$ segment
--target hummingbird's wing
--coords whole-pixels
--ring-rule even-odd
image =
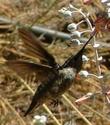
[[[20,60],[16,61],[15,59],[15,61],[11,60],[9,61],[6,62],[6,63],[8,67],[14,71],[20,76],[24,79],[29,77],[30,76],[34,75],[37,81],[40,80],[38,81],[43,81],[48,80],[49,76],[51,76],[55,75],[55,72],[52,67],[39,64],[30,62],[28,61]]]
[[[32,57],[38,58],[42,61],[46,62],[49,66],[55,67],[59,66],[58,65],[55,60],[53,56],[47,52],[47,50],[43,48],[43,46],[39,43],[41,43],[36,37],[29,29],[23,28],[19,28],[18,30],[19,34],[23,41],[24,48],[25,48],[24,52],[28,55],[30,55]]]
[[[63,65],[60,67],[64,68],[67,67],[71,67],[75,68],[78,73],[80,71],[82,67],[82,62],[83,64],[82,59],[83,52],[86,46],[93,37],[94,36],[96,32],[93,32],[91,35],[91,36],[88,40],[78,52],[74,55],[73,55],[67,59]]]
[[[52,89],[52,81],[54,85],[54,82],[57,78],[56,74],[54,77],[50,77],[47,81],[44,81],[44,83],[39,85],[36,91],[35,92],[35,93],[32,99],[31,103],[28,108],[24,115],[25,117],[27,115],[35,109],[42,105],[44,103],[49,102],[52,98],[50,91],[49,93],[50,89]],[[56,91],[56,86],[55,89]]]

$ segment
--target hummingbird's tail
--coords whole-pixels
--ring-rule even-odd
[[[29,113],[33,111],[34,108],[38,108],[40,105],[41,104],[33,105],[31,104],[27,111],[25,112],[24,117],[26,117]]]
[[[29,107],[25,113],[24,116],[27,116],[31,111],[32,113],[33,109],[38,108],[40,106],[41,102],[40,100],[41,100],[39,95],[39,91],[38,93],[37,89],[34,95],[31,103]]]

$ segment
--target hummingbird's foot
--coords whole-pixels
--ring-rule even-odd
[[[57,99],[55,100],[54,98],[51,103],[53,106],[54,107],[59,106],[57,105],[62,104],[61,100]]]

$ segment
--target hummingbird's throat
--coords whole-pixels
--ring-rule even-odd
[[[64,68],[61,70],[59,70],[59,74],[65,78],[63,79],[74,79],[76,74],[76,70],[73,68]]]

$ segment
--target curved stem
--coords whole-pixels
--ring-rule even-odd
[[[91,121],[87,121],[89,120],[76,108],[68,98],[64,95],[61,96],[65,99],[66,103],[67,101],[69,105],[77,112],[88,125],[93,125],[89,122]]]
[[[97,71],[97,75],[100,76],[101,74],[101,69],[100,64],[98,60],[99,57],[98,54],[97,48],[92,47],[94,48],[95,55],[96,65]],[[94,32],[96,31],[93,31],[93,28],[91,23],[87,16],[83,13],[81,9],[80,10],[73,6],[73,8],[74,10],[79,12],[85,19],[87,23],[90,28],[91,31]],[[91,46],[94,46],[96,42],[96,39],[94,34],[93,41],[93,45]],[[103,81],[104,80],[100,79],[100,83],[103,91]]]

